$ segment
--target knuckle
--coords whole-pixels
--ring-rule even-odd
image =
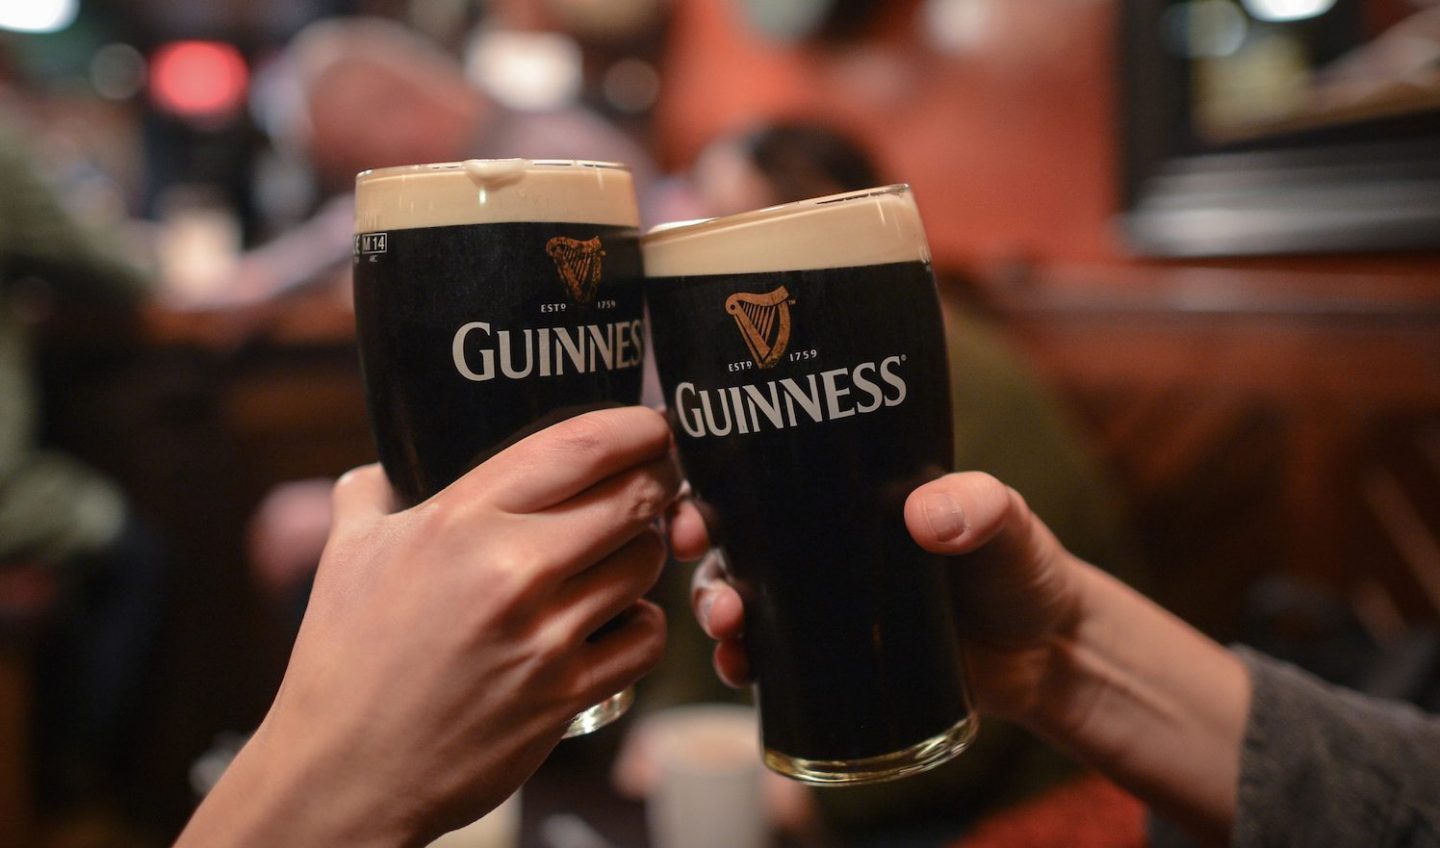
[[[351,487],[380,472],[378,464],[372,463],[353,468],[345,472],[335,481],[334,488],[338,490],[343,487]]]
[[[491,625],[508,636],[524,635],[532,628],[548,594],[548,588],[533,559],[528,558],[523,552],[513,548],[487,555],[482,567],[472,568],[473,563],[464,566],[473,573],[466,576],[466,591],[473,593],[471,608],[483,627]]]
[[[494,568],[490,569],[486,584],[480,589],[486,594],[492,595],[517,614],[529,613],[546,593],[545,583],[534,559],[520,552],[511,552],[496,559]]]
[[[969,491],[970,496],[987,511],[993,510],[1001,514],[1003,518],[1010,518],[1017,507],[1024,508],[1023,498],[1017,502],[1018,494],[1004,483],[992,475],[981,472],[971,472],[962,482]]]
[[[628,504],[630,517],[640,523],[648,522],[661,514],[669,503],[671,491],[665,480],[652,469],[647,469],[637,473],[629,488]]]
[[[665,416],[658,411],[642,407],[636,414],[638,416],[636,426],[641,428],[651,449],[659,449],[668,446],[670,439],[670,430]]]
[[[1009,497],[1006,493],[1008,487],[993,475],[983,472],[971,472],[964,475],[968,484],[984,497],[994,498]]]
[[[571,665],[574,655],[574,647],[572,639],[558,627],[552,624],[538,628],[535,643],[535,656],[540,665],[546,668],[557,669]]]
[[[409,511],[407,519],[421,537],[433,540],[444,540],[454,533],[458,520],[456,515],[457,510],[448,499],[433,498],[414,507]]]
[[[365,476],[375,466],[363,466],[347,471],[336,480],[332,487],[330,496],[332,509],[338,509],[348,495],[349,491],[362,483]]]
[[[555,425],[552,433],[555,451],[568,458],[593,457],[604,454],[612,438],[611,428],[602,416],[592,414],[574,417]]]
[[[1028,522],[1032,515],[1032,511],[1025,497],[1018,490],[1003,484],[998,484],[1003,486],[1008,503],[1007,508],[1011,516],[1015,519]]]

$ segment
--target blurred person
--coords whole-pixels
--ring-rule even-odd
[[[878,186],[885,182],[868,152],[857,142],[839,130],[821,122],[791,120],[772,123],[715,139],[700,152],[690,172],[698,202],[706,216],[720,217],[789,202]]]
[[[289,666],[265,720],[200,806],[179,840],[179,846],[280,845],[422,845],[481,816],[514,792],[545,759],[577,712],[632,683],[657,662],[665,643],[664,614],[642,597],[666,560],[663,539],[654,525],[681,488],[667,424],[655,411],[632,407],[588,413],[552,426],[495,455],[423,504],[394,512],[395,496],[378,464],[347,474],[334,487],[335,519]]]
[[[974,694],[983,713],[1016,722],[1080,762],[1116,781],[1203,845],[1435,846],[1440,829],[1440,716],[1326,684],[1305,672],[1243,647],[1227,650],[1121,582],[1066,550],[1016,490],[981,472],[955,473],[916,488],[904,506],[905,525],[920,548],[952,558],[953,595]],[[744,604],[712,559],[696,572],[693,610],[703,629],[719,642],[714,656],[716,672],[732,685],[744,685],[750,675],[743,645]],[[693,504],[679,504],[669,517],[670,539],[676,557],[699,559],[709,545],[703,519]],[[1152,845],[1196,844],[1158,822],[1152,828]],[[951,803],[964,807],[969,800],[959,795]]]
[[[348,269],[354,226],[352,194],[356,173],[373,168],[483,158],[582,159],[624,162],[632,168],[644,215],[656,181],[650,157],[619,130],[580,106],[536,112],[509,109],[489,98],[468,80],[461,63],[434,42],[396,22],[378,17],[325,18],[299,32],[286,48],[268,103],[280,144],[299,150],[314,172],[325,201],[311,219],[246,254],[227,288],[238,301],[262,300]]]
[[[166,566],[160,543],[144,526],[117,485],[89,466],[40,444],[37,386],[31,360],[34,326],[53,307],[69,303],[107,306],[122,312],[138,303],[148,292],[147,279],[117,260],[60,205],[53,191],[36,177],[37,168],[17,139],[0,132],[0,298],[0,528],[0,582],[40,574],[54,587],[55,609],[47,618],[39,641],[36,665],[41,800],[60,807],[99,790],[123,762],[130,729],[163,608]]]
[[[963,282],[940,280],[950,372],[955,467],[987,471],[1025,488],[1036,510],[1088,558],[1108,564],[1125,581],[1144,586],[1147,574],[1129,548],[1116,491],[1069,422],[1065,408],[993,326],[954,295]],[[841,130],[814,120],[782,120],[714,139],[699,155],[690,173],[691,190],[705,218],[886,184],[886,180],[865,149]],[[965,755],[930,773],[897,784],[850,788],[842,793],[813,792],[808,797],[820,805],[824,823],[847,834],[882,832],[897,825],[917,827],[928,819],[953,817],[957,793],[970,799],[977,812],[1033,793],[1072,773],[1068,763],[1017,729],[992,721]],[[710,649],[701,631],[681,621],[671,626],[671,651],[659,670],[645,682],[637,708],[642,712],[666,704],[731,698],[703,669]],[[644,797],[652,780],[643,723],[634,738],[627,741],[616,767],[616,784],[629,796]],[[778,814],[786,826],[803,830],[814,816],[797,784],[777,779],[771,785]],[[668,610],[684,608],[689,579],[677,568],[663,574],[657,596]]]

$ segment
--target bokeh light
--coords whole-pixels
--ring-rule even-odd
[[[0,0],[0,29],[31,33],[51,33],[63,30],[74,22],[79,12],[79,0]]]
[[[180,116],[198,118],[222,117],[236,111],[244,101],[248,83],[248,70],[244,59],[236,48],[224,43],[208,41],[182,41],[168,44],[155,51],[151,60],[150,91],[157,106]]]
[[[91,60],[89,69],[92,85],[101,97],[112,100],[126,100],[138,94],[144,86],[147,73],[147,63],[139,50],[128,44],[111,42],[97,50]]]

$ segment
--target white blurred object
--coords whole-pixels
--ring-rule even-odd
[[[521,792],[517,791],[514,795],[483,817],[469,825],[446,834],[430,844],[430,848],[515,848],[519,845],[521,825]]]
[[[559,109],[573,102],[579,95],[583,83],[581,50],[572,38],[561,33],[497,30],[480,31],[471,42],[466,55],[466,76],[496,101],[510,108],[528,111],[546,111]]]
[[[165,295],[178,303],[203,301],[213,298],[226,283],[230,281],[237,266],[241,245],[241,227],[236,215],[216,192],[200,186],[180,186],[169,190],[161,202],[162,220],[156,247],[156,257],[164,283]]]
[[[1282,23],[1299,21],[1317,17],[1329,11],[1335,6],[1336,0],[1242,0],[1244,7],[1254,17],[1262,21]]]
[[[196,798],[203,799],[215,786],[248,740],[249,735],[232,732],[225,732],[218,735],[206,751],[192,763],[189,772],[190,784]]]
[[[1234,55],[1244,46],[1249,30],[1248,18],[1230,0],[1191,0],[1168,8],[1162,18],[1162,30],[1174,53],[1191,58],[1222,58]]]
[[[939,51],[957,55],[966,53],[982,45],[994,28],[994,0],[926,0],[920,16],[922,34],[931,47]]]
[[[75,21],[79,11],[79,0],[0,0],[0,29],[31,33],[48,33],[62,31]]]
[[[541,824],[541,841],[550,848],[615,848],[613,844],[606,839],[583,819],[576,815],[563,813],[548,815]]]
[[[667,709],[646,718],[646,730],[657,773],[648,797],[646,811],[652,846],[656,848],[761,848],[769,844],[771,828],[762,785],[763,769],[761,765],[757,716],[753,708],[732,705],[706,704]]]

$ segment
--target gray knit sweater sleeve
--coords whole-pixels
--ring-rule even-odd
[[[1406,705],[1377,700],[1324,683],[1295,668],[1241,647],[1237,651],[1251,674],[1254,692],[1242,751],[1238,806],[1230,843],[1238,848],[1254,846],[1440,846],[1440,718]]]

